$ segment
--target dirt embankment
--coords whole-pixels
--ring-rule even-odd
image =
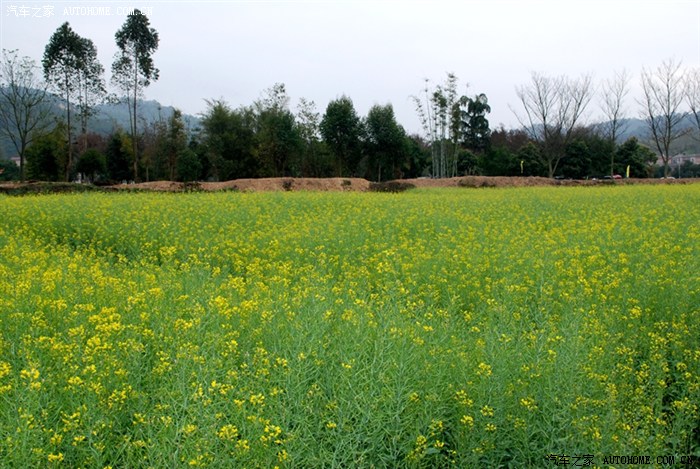
[[[191,185],[168,181],[160,181],[113,186],[120,189],[138,189],[168,191],[188,190],[188,188],[209,191],[225,190],[250,191],[398,191],[414,188],[445,187],[465,187],[469,188],[498,187],[566,186],[626,185],[631,184],[684,184],[700,182],[700,179],[632,179],[610,180],[560,180],[541,177],[506,177],[465,176],[441,179],[422,178],[397,180],[380,183],[373,183],[361,178],[276,178],[240,179],[222,182],[204,182]]]
[[[586,186],[642,184],[681,184],[700,183],[700,179],[632,179],[610,180],[559,180],[540,177],[503,177],[466,176],[442,179],[419,178],[391,181],[380,183],[373,183],[361,178],[275,178],[241,179],[219,182],[184,183],[169,181],[157,181],[101,187],[97,187],[84,184],[33,182],[23,183],[0,183],[0,193],[14,194],[72,192],[92,190],[111,191],[134,190],[175,192],[186,191],[239,191],[244,192],[267,191],[373,191],[396,192],[418,187],[463,187],[470,188],[552,186]]]
[[[249,192],[258,191],[368,191],[370,185],[369,181],[359,178],[258,178],[254,179],[239,179],[221,182],[182,183],[169,181],[158,181],[130,184],[121,184],[113,187],[120,189],[136,189],[160,191],[175,191],[190,190],[219,191],[223,190]]]

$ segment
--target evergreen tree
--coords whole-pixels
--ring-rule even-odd
[[[486,95],[482,93],[472,98],[462,97],[463,106],[467,108],[461,112],[462,138],[463,145],[468,149],[478,153],[487,149],[490,143],[490,132],[489,122],[486,116],[491,110]]]
[[[362,127],[360,119],[355,110],[352,100],[348,97],[343,96],[329,103],[320,124],[320,131],[324,141],[334,157],[337,176],[355,176],[361,157],[361,145]]]
[[[27,148],[27,171],[29,179],[36,179],[46,181],[57,181],[61,179],[65,173],[65,168],[67,164],[67,158],[68,154],[66,142],[63,136],[65,131],[62,124],[57,126],[53,131],[38,138]]]
[[[202,119],[202,145],[205,149],[209,171],[213,179],[220,180],[254,177],[258,175],[258,163],[255,159],[254,154],[256,136],[254,131],[255,117],[254,113],[249,109],[232,110],[225,101],[219,100],[207,101],[208,109]]]
[[[73,31],[68,22],[64,22],[52,35],[45,49],[42,61],[45,79],[62,97],[65,103],[67,155],[67,160],[65,167],[64,180],[69,180],[73,164],[72,113],[72,106],[79,95],[82,72],[85,62],[83,57],[86,41]]]
[[[133,159],[133,179],[138,180],[139,157],[137,139],[137,102],[143,93],[143,89],[159,78],[159,70],[154,66],[152,55],[157,50],[159,42],[159,36],[155,29],[151,27],[148,18],[140,10],[136,9],[128,17],[121,29],[115,35],[116,43],[119,50],[112,65],[113,82],[124,93],[129,111]]]
[[[368,113],[366,121],[367,173],[370,178],[378,181],[402,178],[403,170],[409,164],[406,160],[406,134],[403,128],[396,121],[393,108],[390,104],[383,106],[377,105],[373,106]]]
[[[131,167],[130,163],[133,158],[132,152],[133,146],[130,137],[122,131],[118,130],[112,134],[108,142],[106,152],[108,178],[116,182],[127,181],[132,179]]]

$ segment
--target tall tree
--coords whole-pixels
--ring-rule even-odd
[[[462,117],[463,107],[466,106],[467,98],[458,94],[458,77],[452,73],[448,73],[445,82],[430,89],[430,81],[426,79],[422,97],[412,96],[417,111],[426,137],[431,146],[432,176],[440,178],[455,176],[457,172],[459,149],[462,133]]]
[[[362,128],[360,119],[355,110],[352,100],[345,95],[329,103],[320,124],[320,131],[327,146],[334,155],[336,163],[336,176],[350,176],[355,175],[361,156],[361,142]]]
[[[42,61],[45,79],[56,89],[65,101],[67,152],[67,161],[65,167],[65,180],[69,179],[73,164],[72,118],[72,104],[79,94],[82,73],[81,69],[84,65],[83,55],[85,40],[72,30],[68,22],[64,22],[52,35],[45,49]]]
[[[516,112],[515,115],[534,141],[538,143],[547,168],[548,176],[553,177],[560,161],[565,154],[565,149],[574,136],[574,131],[579,123],[586,108],[591,101],[593,92],[590,75],[585,75],[578,79],[571,79],[565,76],[557,77],[549,77],[533,72],[531,76],[531,84],[516,87],[516,93],[524,109],[524,116]]]
[[[112,81],[124,93],[129,110],[130,120],[130,131],[132,140],[134,160],[133,165],[134,178],[138,180],[138,163],[139,165],[137,134],[137,101],[143,94],[143,89],[159,78],[159,70],[154,66],[152,57],[159,45],[159,36],[156,30],[150,26],[148,18],[140,10],[136,9],[128,17],[121,29],[115,35],[116,44],[119,50],[112,65]]]
[[[622,71],[616,72],[613,78],[605,80],[602,84],[600,106],[605,122],[601,125],[603,134],[612,144],[610,156],[610,175],[612,176],[615,172],[615,150],[620,133],[624,130],[624,120],[625,115],[624,102],[629,90],[630,76],[624,68]]]
[[[461,118],[464,99],[458,95],[458,79],[456,75],[448,72],[446,81],[444,87],[438,87],[439,100],[441,104],[440,113],[441,128],[447,129],[449,141],[446,139],[443,131],[442,143],[446,143],[447,150],[443,156],[446,170],[445,176],[449,177],[453,177],[458,174],[458,170],[460,155],[460,145],[462,138],[462,123]]]
[[[431,99],[429,87],[430,80],[427,77],[424,81],[426,85],[422,91],[423,96],[412,95],[411,98],[413,99],[419,119],[423,128],[425,138],[430,148],[432,167],[431,173],[433,177],[437,176],[438,161],[439,157],[438,148],[435,144],[437,140],[437,129],[434,112],[432,112]]]
[[[669,163],[671,158],[670,152],[672,144],[687,131],[681,125],[684,116],[680,109],[685,97],[683,86],[683,77],[681,71],[681,62],[673,59],[667,59],[655,70],[642,69],[642,83],[643,96],[640,104],[644,107],[643,115],[647,124],[653,144],[660,155],[664,169],[664,174],[667,178],[670,173]]]
[[[17,50],[9,51],[3,49],[0,67],[0,135],[10,140],[20,158],[19,177],[22,183],[25,179],[25,152],[27,148],[34,140],[47,131],[51,123],[51,110],[45,82],[41,82],[35,73],[37,69],[36,63],[28,57],[19,57]]]
[[[488,120],[486,116],[491,110],[486,95],[482,93],[472,98],[462,97],[461,101],[466,110],[461,110],[461,123],[462,141],[465,147],[473,151],[482,152],[489,146],[491,133]]]
[[[82,150],[84,153],[87,149],[88,122],[90,117],[94,114],[95,105],[105,96],[106,92],[104,77],[104,68],[97,58],[97,50],[92,40],[85,38],[81,38],[81,47],[79,59],[80,59],[78,71],[78,104],[81,127],[82,141]]]

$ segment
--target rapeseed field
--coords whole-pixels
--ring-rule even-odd
[[[398,194],[344,193],[290,193],[88,194],[0,197],[0,467],[542,467],[550,455],[588,455],[600,466],[604,455],[700,455],[700,184],[681,186],[419,190]]]

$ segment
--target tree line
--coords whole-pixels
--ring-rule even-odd
[[[10,140],[21,161],[18,169],[4,163],[0,168],[0,179],[74,180],[78,176],[93,182],[168,180],[191,181],[262,177],[363,177],[375,181],[419,177],[450,177],[468,174],[581,178],[628,174],[633,177],[653,177],[658,154],[663,176],[669,176],[673,144],[690,131],[700,136],[700,70],[684,70],[680,61],[668,60],[656,69],[642,71],[643,96],[639,101],[649,132],[649,141],[620,140],[626,122],[630,75],[625,70],[596,86],[589,74],[575,79],[532,73],[530,82],[516,87],[519,106],[512,109],[521,124],[520,129],[491,128],[488,118],[491,108],[486,94],[463,94],[457,76],[449,73],[443,83],[434,84],[427,80],[423,89],[412,97],[423,134],[411,135],[397,122],[392,104],[374,105],[364,117],[358,114],[350,97],[344,95],[330,101],[322,114],[313,102],[302,98],[293,108],[284,84],[278,83],[266,90],[252,105],[233,108],[223,99],[208,100],[198,128],[187,128],[180,110],[152,122],[140,120],[138,104],[148,86],[160,76],[152,58],[159,45],[159,36],[145,15],[135,9],[115,35],[116,52],[111,69],[112,93],[108,89],[93,41],[78,35],[66,22],[48,40],[40,67],[16,51],[3,51],[0,66],[0,134]],[[89,123],[98,102],[124,102],[129,112],[129,127],[104,136],[90,132]],[[596,100],[605,124],[585,125],[585,116],[594,109]],[[50,103],[55,95],[61,100],[61,115],[57,116]],[[685,175],[698,176],[700,168],[686,165]],[[684,125],[690,118],[697,128]]]

